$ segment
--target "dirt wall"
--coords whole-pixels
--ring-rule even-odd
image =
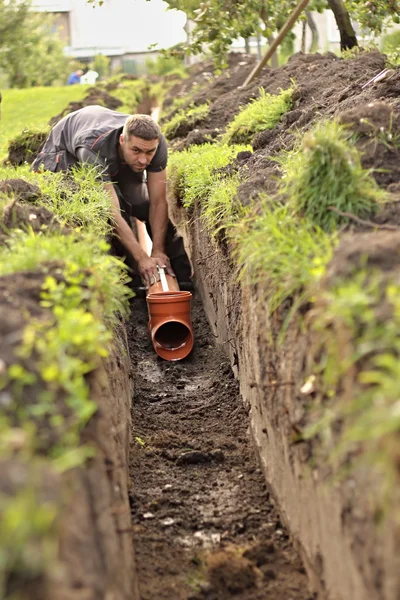
[[[332,600],[394,600],[399,597],[399,565],[395,557],[398,542],[396,528],[390,516],[379,526],[375,521],[373,490],[378,486],[371,480],[368,472],[357,471],[357,479],[350,477],[343,481],[335,481],[325,464],[314,454],[310,462],[310,443],[294,443],[297,423],[300,419],[305,406],[300,400],[300,389],[304,382],[302,376],[308,341],[307,333],[300,330],[296,319],[292,320],[283,343],[279,346],[278,339],[286,314],[282,311],[269,320],[261,290],[253,287],[242,292],[234,280],[229,256],[209,238],[205,231],[199,214],[195,214],[190,220],[185,232],[186,243],[191,253],[197,282],[211,326],[218,342],[225,347],[239,381],[243,399],[250,411],[252,433],[265,475],[294,539],[300,546],[316,590],[320,592],[320,597]],[[174,206],[175,220],[183,222],[185,215]]]
[[[95,399],[99,409],[84,431],[83,440],[97,447],[96,456],[84,466],[67,473],[66,483],[71,492],[68,506],[64,513],[60,535],[60,559],[62,566],[62,576],[51,583],[47,598],[54,600],[91,600],[97,598],[112,600],[139,600],[135,573],[131,518],[128,494],[128,457],[130,438],[130,417],[131,395],[130,364],[125,331],[121,326],[115,335],[113,352],[90,377],[91,396]]]

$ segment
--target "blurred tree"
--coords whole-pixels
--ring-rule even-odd
[[[63,43],[52,29],[52,19],[50,15],[32,12],[30,0],[22,0],[18,2],[9,2],[5,0],[0,0],[0,68],[6,76],[11,87],[28,87],[34,85],[50,85],[56,82],[63,84],[66,77],[67,61],[63,51]]]
[[[92,63],[91,68],[98,73],[100,78],[107,78],[110,74],[110,58],[107,56],[98,54],[95,55]]]

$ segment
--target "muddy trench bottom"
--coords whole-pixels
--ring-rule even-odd
[[[130,498],[133,523],[133,535],[141,600],[223,600],[231,598],[254,600],[311,600],[317,597],[309,592],[308,581],[301,559],[292,547],[287,533],[280,520],[279,512],[267,489],[249,440],[247,415],[228,361],[222,350],[216,346],[198,294],[194,293],[192,312],[195,346],[191,355],[185,360],[174,363],[163,361],[154,353],[147,329],[148,314],[145,299],[133,299],[129,336],[134,381],[133,424],[130,469]]]

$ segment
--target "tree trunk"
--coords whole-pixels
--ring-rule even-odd
[[[304,55],[306,52],[306,27],[307,25],[306,21],[302,21],[302,27],[301,46],[301,51]]]
[[[351,23],[349,14],[345,7],[343,0],[327,0],[330,8],[334,14],[337,25],[340,33],[341,42],[341,50],[350,49],[358,45],[358,44],[355,32]]]
[[[245,50],[246,54],[250,54],[251,50],[250,49],[250,43],[249,38],[245,38]]]
[[[271,59],[271,68],[278,68],[279,64],[277,52],[275,51],[272,56]],[[269,37],[268,38],[268,43],[271,45],[273,41],[273,37],[271,36]]]
[[[312,38],[309,50],[310,53],[316,52],[317,49],[319,44],[319,36],[317,27],[311,12],[310,11],[306,11],[306,13],[307,23],[311,31]]]

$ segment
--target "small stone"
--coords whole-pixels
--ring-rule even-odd
[[[37,215],[33,213],[29,214],[29,217],[28,217],[30,221],[36,220],[37,219]]]
[[[149,519],[153,519],[154,518],[154,514],[150,512],[147,512],[143,514],[143,518],[147,520]]]
[[[171,518],[167,518],[162,521],[161,522],[162,525],[166,527],[173,525],[175,523],[175,519]]]

